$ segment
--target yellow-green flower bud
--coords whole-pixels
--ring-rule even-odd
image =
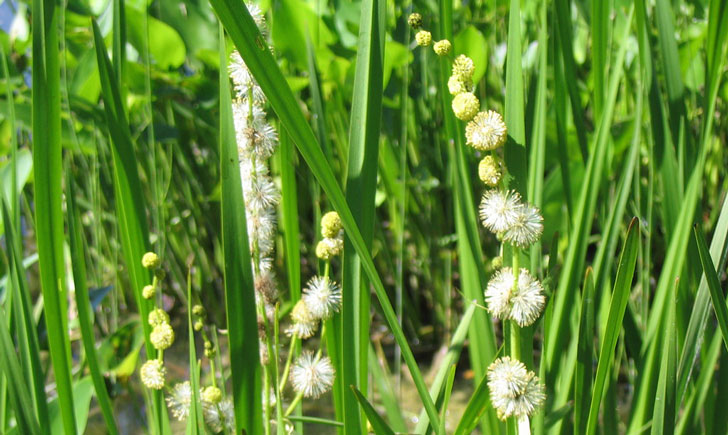
[[[324,238],[335,238],[342,229],[342,225],[340,217],[338,213],[333,211],[327,213],[322,217],[321,222],[321,233]]]
[[[423,24],[423,20],[421,14],[414,12],[416,13],[411,13],[408,18],[408,23],[411,27],[415,29],[419,29],[422,25]]]
[[[472,92],[473,86],[472,79],[468,79],[464,81],[460,76],[452,75],[448,81],[448,89],[451,95],[455,95],[466,92]]]
[[[205,311],[204,307],[200,304],[194,304],[192,308],[192,313],[197,316],[199,316],[201,317],[205,315]]]
[[[449,40],[445,39],[440,41],[439,41],[434,44],[433,49],[438,56],[446,56],[451,50],[452,45],[451,44]]]
[[[204,354],[208,359],[213,358],[216,354],[216,350],[209,341],[205,343]]]
[[[169,323],[169,317],[167,313],[163,310],[159,308],[157,308],[151,311],[150,310],[148,317],[148,321],[151,326],[155,326],[166,323]]]
[[[142,291],[142,295],[144,299],[150,299],[154,297],[155,293],[155,288],[151,285],[145,285]]]
[[[455,115],[459,120],[467,121],[471,120],[478,112],[480,108],[480,104],[478,98],[473,93],[465,92],[455,96],[452,102],[452,108]]]
[[[198,320],[194,322],[193,327],[194,330],[196,331],[200,331],[202,330],[204,325],[202,321],[198,319]]]
[[[143,384],[148,388],[157,390],[161,390],[164,386],[166,373],[166,369],[163,365],[162,361],[155,359],[149,360],[143,364],[140,370],[140,376]]]
[[[215,404],[219,403],[222,399],[222,391],[218,388],[214,386],[210,386],[203,388],[201,395],[202,402],[205,402]]]
[[[455,60],[452,67],[452,75],[456,76],[461,80],[465,82],[472,80],[475,69],[473,60],[466,56],[461,54]]]
[[[493,269],[500,269],[503,265],[503,258],[502,256],[498,256],[498,257],[493,258],[491,262],[491,267],[492,265]]]
[[[335,256],[339,255],[343,250],[343,240],[339,238],[325,238],[319,242],[316,247],[316,256],[320,259],[325,261],[330,259]]]
[[[150,339],[155,349],[160,350],[164,350],[170,347],[174,341],[175,335],[173,330],[171,326],[167,323],[162,323],[155,326],[150,334]]]
[[[415,36],[416,43],[420,46],[428,46],[430,45],[432,41],[432,37],[430,32],[423,30],[419,30]]]
[[[151,269],[157,269],[160,265],[160,260],[158,256],[153,252],[148,252],[144,254],[142,260],[142,264],[144,268]]]
[[[487,185],[491,187],[496,187],[501,178],[501,166],[499,161],[492,156],[488,155],[483,158],[480,163],[478,168],[479,178]]]

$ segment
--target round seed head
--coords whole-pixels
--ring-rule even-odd
[[[338,213],[333,211],[327,213],[322,217],[321,222],[321,231],[322,237],[327,238],[336,238],[342,229],[342,225],[340,217]]]
[[[469,81],[472,82],[474,72],[475,68],[473,60],[466,56],[461,54],[462,55],[457,56],[453,63],[452,70],[452,75],[458,77],[462,81],[466,83]]]
[[[169,323],[169,316],[162,308],[157,308],[151,311],[150,310],[148,317],[148,321],[151,326],[155,326],[166,323]]]
[[[289,336],[295,335],[299,338],[304,339],[311,337],[316,332],[318,325],[318,320],[312,316],[306,304],[302,298],[295,304],[291,314],[291,318],[293,323],[286,331]]]
[[[149,360],[143,364],[140,370],[140,376],[143,384],[148,388],[157,390],[161,390],[164,386],[166,373],[166,369],[163,365],[162,361],[155,359]]]
[[[474,117],[477,114],[480,107],[480,103],[477,97],[472,92],[462,92],[454,96],[452,103],[452,108],[454,113],[457,118],[464,121],[468,121]]]
[[[501,115],[495,111],[489,110],[490,111],[480,112],[467,124],[465,133],[467,144],[478,150],[484,151],[496,149],[504,144],[507,138],[507,128]]]
[[[501,167],[501,162],[495,157],[488,155],[483,158],[479,164],[478,171],[480,180],[487,185],[491,187],[496,187],[500,181],[502,176]]]
[[[503,240],[513,245],[523,248],[527,248],[540,239],[543,229],[543,219],[538,209],[528,204],[522,204],[516,209],[515,218],[503,235]]]
[[[217,404],[221,402],[223,396],[221,391],[218,387],[214,386],[208,386],[203,388],[201,393],[201,397],[202,401],[208,402],[213,404]]]
[[[499,234],[511,227],[516,221],[518,217],[518,210],[521,204],[520,199],[520,195],[514,191],[509,191],[489,190],[484,193],[479,210],[482,222],[485,227],[494,233]]]
[[[343,240],[340,238],[324,238],[317,244],[316,249],[316,255],[319,259],[324,260],[328,260],[335,256],[339,255],[343,250]]]
[[[428,46],[430,45],[432,41],[432,37],[430,32],[425,30],[421,30],[416,33],[415,38],[416,41],[419,46]]]
[[[341,291],[338,285],[327,277],[323,276],[316,276],[309,281],[304,291],[302,298],[312,317],[316,319],[326,320],[339,310],[341,303]]]
[[[155,293],[155,288],[151,285],[146,285],[143,287],[142,294],[143,298],[148,299],[150,299],[154,297]]]
[[[154,269],[158,268],[160,264],[160,260],[158,256],[153,252],[146,252],[142,258],[142,264],[144,268],[150,269]]]
[[[452,46],[449,40],[445,39],[437,42],[433,45],[433,48],[435,52],[438,56],[446,56],[451,50]]]
[[[416,13],[411,13],[408,18],[408,23],[411,27],[415,29],[419,29],[422,26],[423,22],[423,18],[422,18],[421,14],[414,12]]]
[[[156,350],[164,350],[168,348],[173,344],[175,336],[174,332],[171,326],[167,323],[162,323],[155,326],[150,334],[150,340]]]

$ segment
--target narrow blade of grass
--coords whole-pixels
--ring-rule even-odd
[[[574,429],[576,433],[584,433],[587,421],[593,378],[592,379],[594,350],[593,348],[595,327],[594,310],[594,274],[592,268],[587,268],[585,276],[579,320],[579,332],[574,392]]]
[[[363,0],[362,4],[349,136],[349,147],[346,189],[346,200],[359,228],[367,250],[371,249],[375,216],[375,201],[382,98],[382,73],[384,49],[384,4],[379,0]],[[341,329],[342,345],[341,350],[342,380],[344,387],[354,385],[361,391],[367,391],[367,355],[369,339],[370,297],[369,285],[361,277],[361,260],[350,239],[346,237],[342,263],[342,302]],[[343,396],[345,433],[362,430],[356,399],[345,390]]]
[[[586,433],[590,435],[595,434],[598,422],[598,414],[608,375],[611,371],[614,358],[614,352],[622,325],[622,321],[629,298],[636,262],[639,239],[639,220],[635,217],[630,224],[620,258],[606,325],[601,347],[594,386],[591,397]]]
[[[86,265],[83,247],[79,214],[76,205],[74,181],[70,169],[66,170],[66,186],[68,190],[67,199],[67,210],[70,252],[75,291],[76,304],[83,345],[86,359],[98,402],[109,434],[118,434],[114,417],[111,400],[107,391],[103,374],[100,369],[95,346],[95,337],[93,329],[92,311],[86,279]]]
[[[677,345],[676,308],[678,301],[676,297],[678,288],[679,281],[676,280],[672,293],[670,306],[665,331],[665,335],[662,350],[662,358],[658,385],[653,414],[651,433],[657,435],[665,434],[670,435],[674,433],[675,426],[676,412],[675,392],[677,368]]]
[[[32,57],[33,61],[32,76],[32,115],[35,223],[36,238],[40,267],[40,278],[51,359],[65,432],[71,434],[76,433],[76,426],[71,378],[71,359],[69,339],[67,333],[67,314],[64,272],[64,231],[62,201],[62,146],[59,50],[59,26],[60,6],[53,1],[33,0],[32,9]]]
[[[205,434],[204,422],[200,397],[200,384],[199,380],[200,370],[200,364],[197,358],[191,306],[193,305],[192,293],[191,270],[188,268],[187,281],[187,289],[188,311],[187,315],[188,325],[189,351],[189,368],[190,372],[189,376],[189,380],[192,392],[191,396],[190,409],[186,429],[186,435],[192,435]]]
[[[435,406],[429,395],[420,371],[395,314],[369,252],[351,211],[326,159],[292,92],[249,13],[242,3],[232,0],[210,0],[218,17],[236,45],[252,74],[264,92],[277,115],[287,129],[303,158],[327,195],[329,200],[340,216],[347,236],[360,257],[362,266],[373,287],[387,323],[392,331],[395,340],[402,350],[404,359],[412,376],[418,393],[433,422],[439,421]]]
[[[712,305],[715,312],[726,349],[728,349],[728,308],[726,308],[726,301],[721,288],[719,279],[716,273],[707,247],[707,243],[703,234],[697,224],[694,228],[694,235],[697,242],[700,259],[707,282],[710,293]]]
[[[232,112],[232,104],[226,66],[227,62],[224,33],[220,25],[220,67],[219,71],[220,101],[220,166],[222,193],[221,198],[222,220],[221,224],[223,245],[225,300],[231,369],[232,385],[237,432],[262,433],[261,370],[258,351],[251,351],[259,348],[257,320],[250,251],[247,231],[246,216]]]
[[[520,0],[510,0],[506,63],[506,77],[505,110],[504,118],[508,129],[509,139],[505,145],[505,160],[509,173],[513,176],[512,185],[510,186],[526,197],[527,193],[527,179],[528,175],[526,146],[524,84],[522,72],[522,60]]]
[[[382,367],[381,364],[386,364],[386,359],[383,354],[380,358],[370,345],[369,354],[369,363],[368,367],[377,391],[382,405],[384,408],[391,428],[397,432],[407,432],[407,426],[400,407],[399,397],[395,392],[391,382],[393,378],[387,369]]]
[[[373,407],[362,394],[362,393],[352,385],[351,388],[354,396],[359,403],[375,434],[380,435],[380,434],[387,435],[393,435],[395,434]]]

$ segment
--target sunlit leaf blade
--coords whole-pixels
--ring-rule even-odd
[[[394,435],[394,433],[374,408],[360,392],[353,386],[351,386],[352,392],[370,423],[375,434],[380,435],[380,434],[387,435]]]
[[[666,325],[664,340],[662,348],[662,355],[658,385],[655,400],[651,433],[657,435],[667,434],[672,435],[675,429],[676,409],[676,399],[675,392],[677,368],[677,328],[675,314],[678,301],[676,297],[679,281],[676,279],[671,298]]]

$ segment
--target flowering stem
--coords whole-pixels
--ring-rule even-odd
[[[510,330],[511,344],[511,356],[512,358],[520,361],[520,344],[521,340],[520,333],[520,327],[515,321],[511,321]],[[510,294],[515,295],[518,291],[518,283],[520,271],[519,262],[520,264],[520,257],[518,248],[516,246],[512,246],[512,265],[514,281],[513,282],[513,287]]]
[[[290,341],[289,350],[286,362],[281,380],[279,384],[279,395],[287,383],[288,377],[296,343],[298,339],[297,335],[293,334]]]

